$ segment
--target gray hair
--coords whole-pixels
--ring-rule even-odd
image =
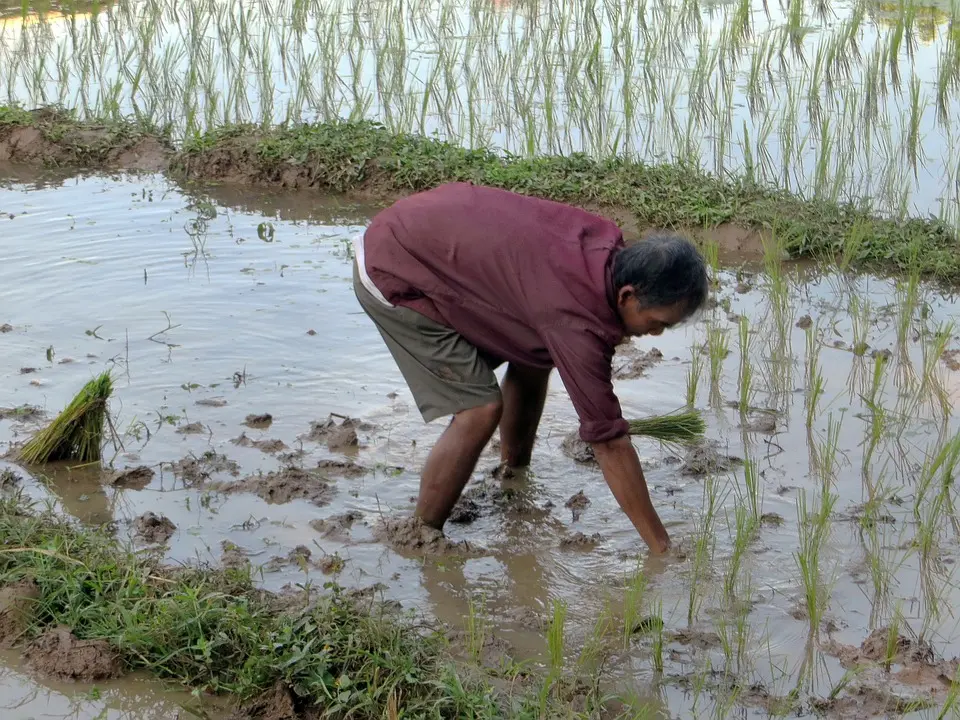
[[[625,247],[615,257],[613,271],[614,288],[616,292],[628,285],[633,286],[641,307],[666,307],[679,305],[683,307],[685,318],[690,317],[705,304],[709,291],[709,284],[705,262],[701,254],[691,241],[682,236],[665,234],[652,236],[645,240]]]

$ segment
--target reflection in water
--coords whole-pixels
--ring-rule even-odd
[[[94,470],[57,468],[26,488],[36,496],[56,495],[64,510],[93,525],[116,520],[121,539],[130,535],[128,521],[149,510],[177,525],[167,552],[171,561],[219,561],[221,540],[230,540],[261,564],[302,544],[346,560],[337,582],[359,589],[382,581],[387,596],[457,626],[473,602],[521,657],[544,659],[546,634],[540,625],[558,599],[568,604],[566,647],[577,658],[606,611],[622,624],[627,583],[639,565],[643,570],[642,616],[662,611],[667,636],[666,672],[682,676],[763,656],[750,676],[773,690],[797,680],[799,668],[828,667],[810,682],[824,695],[844,676],[838,663],[804,652],[809,629],[797,567],[799,497],[813,503],[825,486],[838,495],[819,565],[832,582],[827,610],[836,640],[857,645],[899,605],[910,627],[941,637],[937,651],[960,652],[946,608],[960,599],[948,576],[936,570],[954,560],[952,506],[915,498],[918,472],[956,430],[957,375],[940,361],[937,328],[958,312],[955,300],[920,284],[817,270],[805,265],[743,267],[742,273],[719,271],[718,305],[696,324],[655,342],[664,359],[638,379],[616,381],[626,415],[636,417],[676,410],[700,357],[697,399],[721,452],[750,459],[764,521],[749,542],[738,541],[738,512],[743,512],[746,475],[740,465],[707,481],[653,442],[637,441],[654,501],[688,557],[650,558],[594,467],[574,463],[561,451],[562,438],[578,424],[558,378],[552,381],[531,474],[502,481],[490,477],[498,456],[488,448],[467,491],[476,488],[481,517],[471,524],[447,526],[449,534],[485,550],[478,558],[409,558],[375,541],[373,527],[383,515],[409,513],[426,453],[442,427],[422,424],[395,364],[358,307],[350,287],[351,261],[343,245],[374,210],[342,198],[177,184],[158,176],[60,179],[48,174],[0,183],[0,320],[14,329],[1,335],[0,408],[29,404],[57,412],[92,374],[112,365],[119,371],[111,408],[126,450],[117,465],[147,465],[159,470],[146,490],[101,488]],[[346,457],[303,437],[331,413],[362,419],[357,476],[330,478],[335,492],[329,506],[300,501],[273,505],[250,493],[220,493],[171,473],[170,462],[222,453],[239,465],[241,477],[277,469],[285,460],[231,440],[282,440],[305,467]],[[650,637],[635,637],[625,650],[620,627],[610,645],[604,678],[640,689],[656,682]],[[691,576],[709,486],[717,489],[705,570]],[[351,511],[362,516],[343,536],[321,535],[309,523]],[[748,608],[744,649],[728,656],[715,634],[734,639],[739,607]],[[305,579],[297,569],[265,573],[264,586],[274,589]],[[670,712],[690,717],[690,697],[660,686]],[[561,540],[578,532],[603,538],[589,551],[561,547]],[[937,525],[936,543],[918,544],[918,516]],[[581,490],[592,501],[577,519],[563,504]],[[822,376],[825,390],[809,415],[811,374]],[[272,414],[267,430],[243,425],[247,414]],[[2,421],[0,440],[14,440],[12,423]],[[874,572],[873,558],[881,558],[895,573]],[[688,616],[693,588],[703,609]],[[866,401],[887,409],[882,423]],[[745,366],[752,374],[748,393],[741,386]],[[220,471],[212,479],[231,483],[235,476]],[[176,432],[201,423],[204,433]],[[738,588],[734,605],[723,586]],[[332,579],[311,570],[315,583]],[[715,339],[726,332],[726,350]]]

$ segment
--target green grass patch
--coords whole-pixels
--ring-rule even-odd
[[[357,601],[333,584],[305,589],[293,596],[277,596],[256,588],[248,570],[164,566],[159,557],[125,548],[103,529],[79,526],[17,496],[0,500],[0,586],[31,579],[39,588],[27,640],[57,625],[68,625],[79,639],[106,640],[115,648],[128,670],[140,669],[199,691],[230,694],[240,702],[251,701],[281,687],[309,717],[354,718],[414,717],[421,718],[539,718],[544,686],[553,698],[547,717],[582,717],[569,709],[569,697],[513,667],[512,674],[454,660],[444,636],[375,601]]]
[[[449,181],[468,181],[583,206],[619,217],[633,217],[637,228],[708,230],[727,224],[775,235],[778,243],[792,258],[841,259],[845,268],[916,272],[950,282],[960,281],[960,246],[956,228],[933,217],[881,217],[867,201],[839,203],[814,198],[808,199],[743,179],[721,178],[685,164],[648,164],[624,157],[597,159],[584,155],[523,157],[507,155],[487,149],[469,149],[434,138],[393,133],[377,123],[343,121],[270,127],[237,124],[185,138],[178,152],[171,151],[170,167],[174,172],[201,180],[228,179],[241,182],[280,184],[341,192],[361,191],[385,198],[428,189]],[[71,151],[58,161],[90,165],[114,156],[107,149],[154,133],[167,145],[168,133],[134,121],[78,122],[70,112],[58,109],[30,111],[0,105],[0,140],[4,126],[37,125],[49,141],[66,144]]]

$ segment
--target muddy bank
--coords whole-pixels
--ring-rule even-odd
[[[0,587],[0,647],[11,647],[19,642],[33,620],[34,605],[41,597],[40,589],[33,580],[22,580]]]
[[[62,680],[73,680],[87,682],[94,682],[118,677],[122,672],[123,667],[119,656],[115,649],[105,640],[79,640],[67,626],[59,626],[48,630],[27,646],[24,655],[29,667],[41,675]]]
[[[886,269],[905,269],[915,260],[923,273],[934,273],[946,280],[960,279],[960,257],[956,232],[946,223],[932,218],[885,219],[857,207],[814,199],[805,200],[782,191],[719,178],[680,165],[649,165],[620,158],[593,160],[583,157],[505,157],[492,151],[468,150],[447,142],[410,135],[395,135],[371,121],[293,125],[266,129],[251,126],[222,128],[186,140],[177,151],[169,139],[133,122],[80,122],[61,111],[46,109],[27,111],[0,106],[0,161],[60,167],[162,171],[187,179],[344,192],[383,202],[454,180],[468,180],[578,205],[611,218],[621,226],[629,239],[640,239],[656,228],[678,228],[699,236],[705,230],[726,252],[762,254],[764,228],[778,227],[780,237],[793,238],[784,249],[790,256],[829,257],[841,248],[855,226],[866,238],[859,260]],[[684,187],[686,202],[677,202],[676,187]],[[711,208],[707,226],[701,207]]]
[[[51,167],[72,167],[150,171],[166,170],[174,153],[173,146],[169,139],[133,122],[104,124],[77,122],[64,112],[52,109],[42,109],[31,112],[13,110],[0,114],[0,161],[41,165]]]

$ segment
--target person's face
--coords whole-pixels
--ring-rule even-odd
[[[617,301],[618,311],[628,335],[636,337],[647,335],[658,336],[662,334],[664,330],[671,328],[684,320],[684,307],[680,305],[642,308],[635,294],[632,286],[624,286],[618,293]]]

